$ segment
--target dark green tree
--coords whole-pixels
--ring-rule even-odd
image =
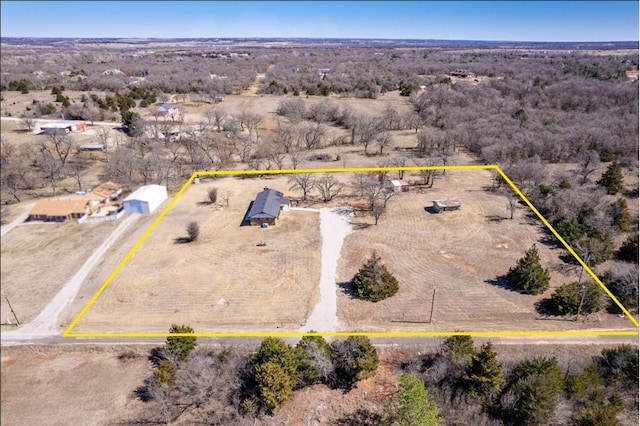
[[[577,315],[579,310],[583,314],[587,314],[597,312],[602,309],[603,305],[602,298],[602,292],[600,286],[594,282],[589,282],[583,283],[573,282],[564,285],[555,290],[546,305],[548,313],[555,315]]]
[[[428,392],[422,379],[417,377],[412,374],[404,373],[400,378],[400,389],[398,393],[394,395],[391,407],[388,415],[385,424],[394,424],[406,426],[436,426],[440,424],[438,416],[439,408],[434,399]]]
[[[571,426],[618,426],[621,424],[616,417],[616,412],[614,408],[610,406],[606,406],[591,404],[589,404],[572,415],[571,420]]]
[[[453,364],[460,368],[466,368],[470,363],[475,353],[474,343],[470,335],[454,335],[447,338],[443,343],[442,349],[445,356],[449,358]]]
[[[326,382],[333,370],[332,351],[330,346],[322,336],[303,336],[296,346],[295,351],[298,361],[298,375],[301,386],[310,385],[316,383]]]
[[[575,396],[582,397],[589,390],[599,387],[601,384],[601,380],[597,368],[594,364],[591,364],[585,368],[581,374],[577,375],[568,375],[565,379],[565,391],[567,395],[571,397]]]
[[[619,259],[628,262],[639,263],[639,233],[635,233],[629,236],[622,245],[619,250],[617,256]]]
[[[601,179],[597,181],[597,184],[606,188],[608,195],[613,195],[619,192],[623,189],[624,181],[622,170],[622,168],[617,161],[613,161],[607,168]]]
[[[525,426],[546,424],[556,408],[558,396],[563,388],[563,377],[555,358],[539,357],[522,361],[515,365],[509,375],[508,384],[501,399],[503,406],[505,423],[511,425],[520,425]]]
[[[629,226],[631,221],[631,215],[629,211],[626,199],[620,198],[610,206],[608,212],[612,219],[613,224],[617,227],[618,230],[624,232],[629,230]]]
[[[363,266],[353,278],[352,281],[354,294],[359,298],[375,302],[388,298],[396,294],[398,290],[398,280],[387,270],[386,266],[380,263],[381,259],[374,250],[370,259]]]
[[[515,267],[510,268],[506,278],[510,285],[516,289],[529,294],[540,294],[549,288],[550,275],[548,270],[543,268],[540,262],[540,258],[535,243],[526,253],[524,257],[520,259]]]
[[[185,336],[168,336],[166,339],[166,351],[173,356],[179,361],[184,361],[197,345],[197,337]],[[195,334],[194,330],[190,326],[173,324],[168,332],[171,334]]]
[[[639,375],[639,368],[638,363],[639,361],[638,348],[627,345],[621,345],[614,348],[606,348],[602,350],[602,358],[600,363],[604,377],[610,380],[618,380],[623,382],[638,383]]]
[[[284,372],[291,378],[293,383],[297,382],[298,360],[293,349],[281,339],[273,337],[268,337],[263,340],[256,354],[252,359],[252,363],[256,368],[261,365],[270,362],[281,367]]]
[[[294,383],[291,376],[279,365],[273,362],[268,361],[255,367],[255,376],[258,389],[259,398],[263,404],[268,410],[272,410],[286,402],[292,396]]]
[[[493,349],[491,342],[486,342],[477,353],[473,355],[471,362],[467,369],[468,384],[471,394],[485,401],[489,400],[499,392],[504,382],[504,378],[502,372],[502,365],[497,359],[497,354]]]
[[[364,336],[351,336],[346,339],[341,341],[335,341],[330,345],[333,351],[335,375],[338,382],[349,386],[360,380],[368,378],[374,375],[377,369],[378,363],[378,358],[377,351],[368,338]]]

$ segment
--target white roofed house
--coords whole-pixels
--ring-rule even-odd
[[[169,116],[173,120],[175,116],[179,115],[180,114],[180,110],[172,104],[165,103],[161,105],[155,110],[154,115],[158,117],[165,117]]]

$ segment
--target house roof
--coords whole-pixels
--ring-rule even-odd
[[[101,184],[95,188],[89,193],[85,196],[89,199],[103,200],[110,197],[115,194],[122,189],[120,185],[110,181]]]
[[[29,213],[30,215],[47,216],[67,216],[73,213],[84,214],[88,200],[84,197],[78,197],[80,198],[68,199],[46,199],[37,201]]]
[[[123,201],[139,200],[144,201],[150,201],[154,199],[159,196],[166,198],[166,187],[160,185],[153,184],[149,185],[142,186],[125,198]]]
[[[178,111],[176,107],[170,104],[166,103],[160,105],[156,110],[157,113],[168,113],[172,111],[176,112],[177,111]]]
[[[247,216],[249,219],[254,218],[274,218],[278,217],[281,205],[290,203],[291,202],[283,197],[283,193],[269,188],[266,188],[257,195]]]

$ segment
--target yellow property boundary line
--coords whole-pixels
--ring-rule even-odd
[[[625,308],[588,266],[540,213],[498,165],[453,165],[449,166],[413,166],[391,167],[333,168],[269,170],[247,170],[195,171],[122,260],[63,333],[62,337],[77,338],[118,338],[129,337],[133,338],[179,336],[183,334],[171,334],[167,332],[113,333],[72,333],[73,329],[106,288],[125,265],[197,176],[262,175],[306,173],[379,172],[437,170],[495,170],[527,205],[623,312],[637,329],[640,325],[630,312]],[[183,336],[210,337],[299,337],[307,335],[328,336],[406,337],[430,337],[460,335],[468,335],[480,337],[509,336],[615,336],[638,335],[638,330],[628,331],[618,331],[576,330],[574,331],[491,331],[411,332],[284,332],[197,332]]]

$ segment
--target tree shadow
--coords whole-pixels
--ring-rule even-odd
[[[369,227],[373,225],[369,223],[352,223],[351,225],[353,230],[360,230],[369,228]]]
[[[346,282],[342,282],[338,283],[338,287],[342,290],[343,293],[354,299],[358,299],[355,293],[353,288],[353,284],[350,280]]]
[[[375,412],[365,409],[360,408],[354,412],[346,415],[336,420],[335,425],[338,426],[373,426],[381,424],[383,419],[381,415]]]
[[[488,279],[483,282],[505,289],[506,290],[507,290],[519,293],[521,293],[520,291],[512,287],[507,280],[506,275],[501,275],[503,276],[499,276],[494,279]]]
[[[143,402],[147,403],[153,399],[149,385],[145,383],[145,384],[138,387],[134,390],[135,397]]]
[[[185,244],[193,242],[193,240],[189,237],[179,237],[174,239],[174,244]]]
[[[540,243],[548,247],[553,248],[564,248],[564,247],[556,237],[551,234],[547,233],[544,234],[539,240]]]
[[[162,361],[167,360],[167,356],[166,355],[163,347],[157,347],[152,349],[151,348],[148,359],[152,364],[154,368],[159,366]]]
[[[485,218],[488,222],[501,222],[505,220],[509,220],[511,219],[502,216],[496,215],[486,215]]]
[[[208,200],[204,200],[206,201],[201,201],[197,202],[197,205],[204,206],[209,206],[214,204],[214,203]]]

